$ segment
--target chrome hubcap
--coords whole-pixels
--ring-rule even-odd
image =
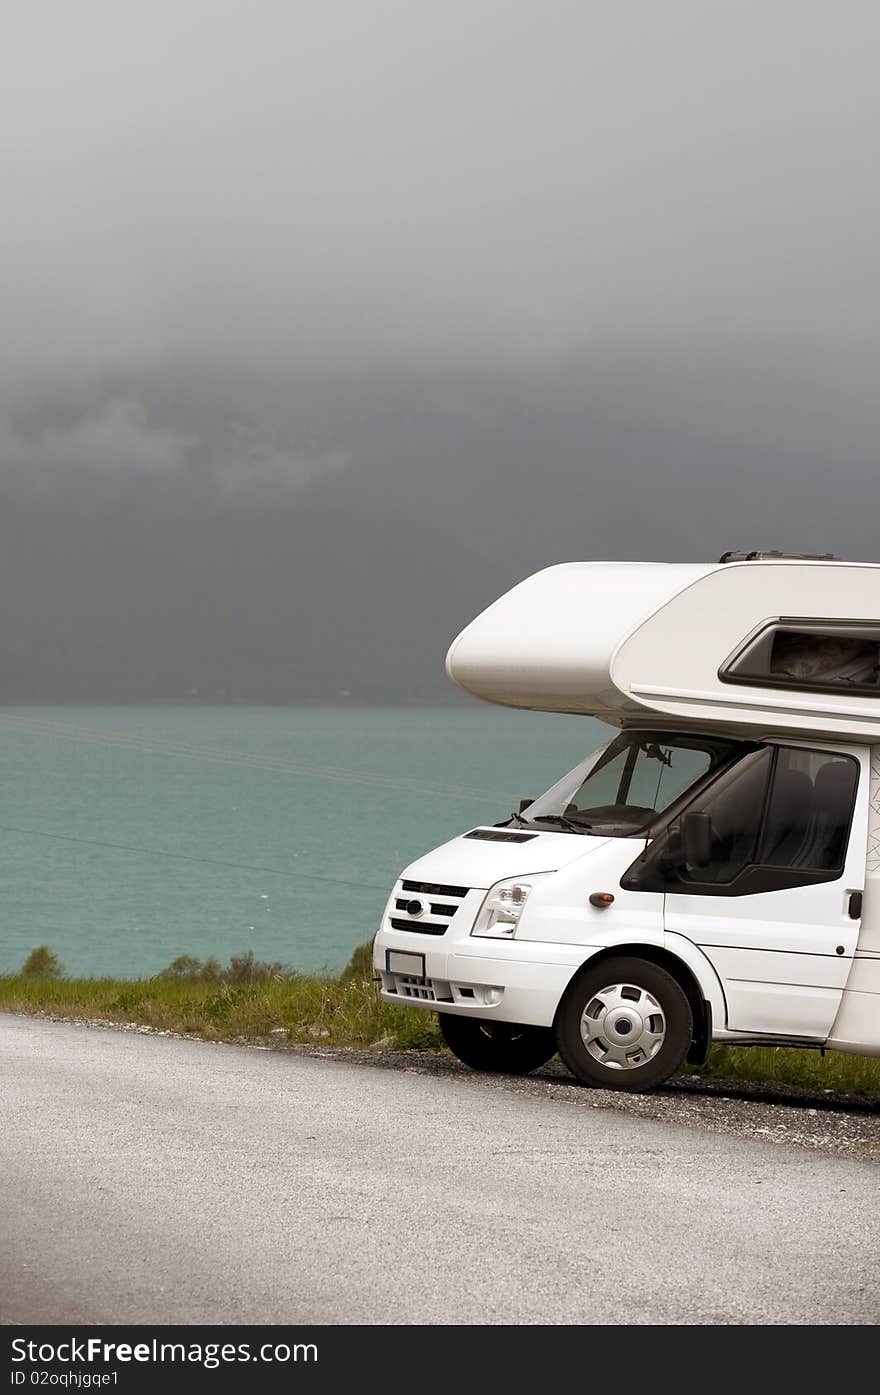
[[[612,1069],[630,1070],[644,1065],[653,1058],[662,1047],[666,1034],[665,1016],[658,1000],[638,985],[614,984],[601,989],[590,998],[581,1017],[580,1030],[585,1048],[595,1060]]]

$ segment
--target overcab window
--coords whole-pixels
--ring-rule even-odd
[[[832,692],[845,691],[880,695],[880,625],[874,622],[827,622],[781,618],[750,637],[719,669],[719,678],[725,682]]]

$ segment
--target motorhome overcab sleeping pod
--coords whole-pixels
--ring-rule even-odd
[[[583,1082],[631,1090],[658,1085],[686,1059],[700,1061],[713,1041],[835,1048],[880,1057],[880,566],[762,554],[729,554],[717,565],[578,563],[551,567],[523,581],[472,621],[448,651],[447,672],[466,691],[491,702],[542,711],[589,714],[619,728],[613,740],[503,822],[472,829],[409,866],[393,889],[375,943],[374,961],[385,1000],[437,1011],[445,1040],[458,1057],[475,1068],[527,1072],[558,1053]]]

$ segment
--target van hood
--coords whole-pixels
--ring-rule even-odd
[[[611,840],[607,837],[526,830],[511,830],[523,834],[523,841],[510,839],[496,840],[505,831],[488,827],[475,829],[443,845],[409,865],[401,875],[403,879],[486,890],[503,879],[557,870],[593,852]]]

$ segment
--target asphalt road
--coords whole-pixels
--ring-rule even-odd
[[[290,1322],[865,1323],[879,1318],[877,1165],[815,1150],[715,1133],[610,1109],[585,1107],[467,1076],[445,1076],[0,1015],[0,1321],[11,1322]]]

